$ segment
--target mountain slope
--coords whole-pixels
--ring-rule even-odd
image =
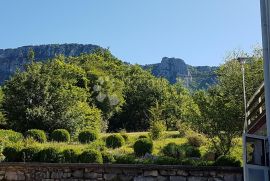
[[[177,58],[173,58],[163,57],[161,63],[153,64],[143,66],[144,69],[150,69],[153,75],[160,77],[166,78],[169,82],[173,84],[177,82],[178,79],[181,79],[183,81],[187,88],[192,89],[190,90],[206,89],[210,86],[216,83],[216,77],[215,70],[219,67],[201,66],[193,66],[186,64],[184,60]]]
[[[8,79],[10,75],[16,71],[16,69],[22,69],[23,65],[27,62],[28,53],[30,49],[33,49],[35,53],[35,60],[40,60],[38,61],[50,59],[56,56],[61,54],[67,56],[78,56],[83,53],[90,53],[94,50],[101,47],[98,46],[89,44],[90,45],[74,44],[48,44],[50,45],[29,46],[25,46],[13,49],[0,49],[0,85],[4,81]]]

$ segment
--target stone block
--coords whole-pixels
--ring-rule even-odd
[[[182,170],[178,170],[177,173],[177,175],[184,176],[188,176],[189,175],[187,171]]]
[[[223,181],[223,179],[219,178],[208,178],[208,181]]]
[[[83,178],[83,174],[84,176],[83,170],[75,170],[72,174],[73,177],[79,178]]]
[[[147,176],[145,177],[150,176],[154,176],[154,177],[158,176],[158,171],[156,170],[145,170],[144,172],[144,176]]]
[[[204,177],[188,177],[187,181],[208,181],[208,178]]]
[[[117,174],[104,174],[104,179],[107,181],[108,180],[109,181],[117,178]]]
[[[200,177],[204,176],[204,172],[200,171],[191,171],[189,172],[190,176],[193,176]]]
[[[170,181],[187,181],[187,178],[183,176],[170,176]]]
[[[174,170],[160,170],[160,175],[171,176],[176,175],[176,171]]]
[[[151,177],[137,176],[139,177],[135,177],[134,180],[135,181],[156,181],[157,180],[156,177]]]
[[[169,178],[167,177],[162,176],[158,176],[157,179],[157,181],[169,181]]]
[[[98,173],[92,172],[88,173],[86,173],[85,172],[84,177],[87,178],[93,179],[98,178]]]

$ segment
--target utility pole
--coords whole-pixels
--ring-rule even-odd
[[[270,61],[270,49],[269,51],[270,43],[270,23],[269,19],[270,15],[270,5],[270,0],[262,0],[260,1],[261,5],[261,16],[262,36],[263,48],[264,68],[264,80],[265,98],[266,118],[267,134],[268,142],[270,139]],[[269,154],[269,159],[270,157],[270,151]],[[267,149],[270,150],[270,148]]]

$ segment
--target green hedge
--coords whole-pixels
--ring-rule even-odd
[[[51,134],[51,139],[52,141],[63,142],[69,142],[70,140],[70,135],[68,131],[64,129],[58,129],[54,130]]]
[[[98,137],[98,135],[96,131],[86,130],[81,132],[80,132],[78,136],[78,138],[79,142],[85,144],[85,143],[89,143],[95,141]]]
[[[25,137],[28,138],[30,137],[37,141],[41,143],[43,143],[47,141],[47,138],[45,132],[42,130],[34,129],[30,129],[32,130],[28,130],[25,134]]]
[[[79,162],[84,163],[103,163],[103,161],[102,156],[100,152],[95,150],[87,150],[83,152],[79,157]]]
[[[109,148],[118,148],[124,145],[125,141],[123,137],[119,134],[115,134],[108,136],[106,139],[106,146]]]
[[[144,138],[137,140],[134,144],[133,146],[134,152],[136,156],[143,156],[147,153],[151,154],[153,150],[153,144],[152,140],[151,140],[147,138]]]

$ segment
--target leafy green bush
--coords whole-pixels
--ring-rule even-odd
[[[37,141],[41,143],[43,143],[47,141],[47,138],[45,132],[42,130],[34,129],[30,129],[32,130],[28,130],[25,134],[25,137],[28,138],[30,137]]]
[[[166,156],[160,156],[158,157],[154,160],[155,165],[156,164],[161,165],[181,165],[181,163],[182,163],[180,159],[175,158]]]
[[[234,157],[226,156],[220,156],[214,163],[215,166],[226,166],[239,167],[241,166],[241,162],[235,158]]]
[[[50,148],[46,148],[42,150],[38,153],[38,160],[39,162],[56,163],[60,162],[62,159],[62,155],[59,149],[57,149],[53,147],[48,147]]]
[[[5,156],[5,161],[10,162],[16,162],[20,161],[20,155],[19,157],[20,148],[16,146],[8,146],[6,147],[5,147],[3,151],[3,155]]]
[[[136,156],[143,156],[147,153],[151,154],[153,150],[153,144],[152,140],[145,138],[143,138],[138,140],[134,143],[133,147],[134,151],[134,152]]]
[[[136,158],[135,156],[131,155],[116,155],[115,158],[115,163],[120,164],[135,164],[137,163]]]
[[[79,162],[84,163],[103,163],[103,161],[102,156],[100,152],[95,150],[87,150],[83,152],[79,157]]]
[[[183,158],[185,155],[185,151],[179,146],[175,143],[170,143],[166,145],[162,150],[162,151],[165,156],[168,156],[176,158]]]
[[[98,137],[98,136],[97,132],[89,130],[85,130],[85,131],[80,132],[78,136],[78,138],[79,142],[85,144],[83,143],[88,143],[93,141],[97,139]]]
[[[106,146],[109,148],[118,148],[124,145],[125,141],[123,137],[121,135],[117,134],[115,134],[108,136],[106,139]]]
[[[112,154],[108,152],[104,151],[102,153],[101,151],[103,162],[106,163],[113,163],[115,160]]]
[[[179,135],[180,137],[184,137],[190,134],[191,134],[192,131],[190,127],[185,123],[178,122],[176,125],[177,131],[178,129]]]
[[[79,154],[80,154],[78,150],[68,148],[68,149],[63,150],[62,153],[63,158],[62,161],[66,163],[77,163],[78,161]]]
[[[13,131],[14,130],[6,130],[0,129],[0,138],[3,138],[3,142],[13,142],[15,143],[19,141],[22,141],[24,137],[23,136],[21,133]]]
[[[163,122],[161,121],[153,121],[150,126],[150,131],[149,129],[150,137],[154,140],[156,140],[161,138],[166,130],[166,128]]]
[[[199,147],[205,143],[205,139],[203,135],[195,133],[191,134],[187,136],[188,144],[195,147]]]
[[[20,161],[29,162],[38,161],[38,153],[40,152],[41,148],[37,147],[33,147],[33,146],[31,147],[23,148],[19,153]]]
[[[200,150],[196,147],[192,146],[188,146],[185,150],[186,154],[187,157],[191,157],[200,158],[201,156]]]
[[[70,140],[70,135],[68,131],[64,129],[58,129],[54,130],[51,134],[51,140],[59,142],[69,142]]]
[[[124,138],[125,142],[128,142],[129,138],[127,134],[125,133],[121,133],[121,136]]]

